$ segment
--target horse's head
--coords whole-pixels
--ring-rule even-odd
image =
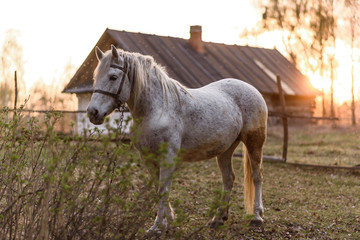
[[[94,72],[94,91],[89,104],[87,111],[90,121],[94,124],[102,124],[105,117],[122,104],[128,101],[130,97],[131,84],[128,76],[129,68],[123,56],[121,56],[115,46],[112,45],[112,49],[107,51],[104,54],[97,46],[95,51],[98,61],[99,61],[97,67]]]

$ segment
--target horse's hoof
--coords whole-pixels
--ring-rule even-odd
[[[153,226],[146,231],[146,232],[148,236],[152,236],[156,235],[158,236],[162,234],[159,228],[155,226]]]
[[[224,221],[217,220],[213,219],[209,225],[210,228],[215,229],[216,229],[220,226],[224,225]]]
[[[250,226],[253,227],[261,227],[263,223],[263,220],[258,219],[254,219],[250,221]]]
[[[211,222],[209,227],[213,229],[217,229],[219,226],[223,226],[225,224],[222,222]]]

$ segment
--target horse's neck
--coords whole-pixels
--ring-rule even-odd
[[[159,80],[158,79],[153,69],[150,74],[147,80],[147,85],[145,90],[144,88],[138,97],[136,105],[135,107],[135,102],[134,96],[132,93],[128,104],[129,108],[133,117],[136,118],[142,118],[156,111],[160,108],[162,108],[164,103],[166,104],[166,96],[163,96],[162,88]]]

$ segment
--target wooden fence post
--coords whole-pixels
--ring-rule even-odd
[[[283,135],[283,147],[282,158],[285,163],[287,159],[288,138],[288,121],[286,111],[285,99],[284,94],[282,88],[281,80],[279,75],[277,75],[277,83],[279,95],[279,99],[281,104],[282,111]]]
[[[14,78],[15,84],[14,82],[15,86],[15,93],[14,106],[15,111],[17,108],[18,90],[17,77],[17,72],[15,69],[14,74]]]

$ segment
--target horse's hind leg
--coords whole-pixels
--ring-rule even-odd
[[[262,181],[263,177],[262,172],[263,172],[262,165],[262,153],[263,147],[266,137],[266,128],[260,128],[253,131],[249,131],[245,136],[243,141],[246,147],[247,152],[244,152],[245,159],[244,160],[244,169],[246,172],[247,164],[250,169],[253,184],[246,184],[247,179],[245,177],[244,184],[249,188],[255,187],[255,192],[252,190],[247,190],[252,194],[254,194],[254,198],[250,196],[245,196],[245,202],[246,198],[250,199],[246,204],[247,208],[251,207],[253,209],[246,209],[248,213],[254,213],[254,218],[251,222],[251,226],[252,225],[258,226],[262,224],[263,220],[263,215],[262,190]]]
[[[229,206],[230,196],[235,178],[235,176],[232,165],[232,156],[235,149],[239,143],[239,141],[235,141],[229,149],[220,155],[217,156],[217,162],[222,174],[223,186],[221,205],[217,210],[217,214],[213,218],[210,227],[215,228],[219,226],[224,224],[224,223],[228,218],[228,212]]]

